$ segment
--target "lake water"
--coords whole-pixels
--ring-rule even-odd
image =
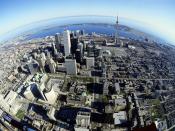
[[[55,35],[56,33],[60,33],[64,31],[65,29],[72,30],[84,30],[86,34],[87,33],[91,33],[94,32],[102,34],[113,35],[115,34],[116,30],[114,24],[115,26],[116,21],[116,17],[106,16],[78,16],[74,17],[70,17],[56,18],[37,22],[15,29],[17,30],[12,31],[5,35],[0,37],[0,40],[8,40],[17,37],[21,36],[25,36],[25,39],[41,38],[47,36],[51,35]],[[152,40],[159,42],[163,42],[159,38],[146,34],[149,33],[147,26],[140,23],[136,21],[122,18],[119,17],[119,24],[125,26],[121,26],[118,30],[119,36],[130,38],[134,39],[143,40],[147,37],[151,40]],[[147,33],[142,33],[145,32]]]
[[[28,36],[27,39],[40,38],[52,35],[55,35],[57,33],[61,33],[65,30],[67,30],[65,29],[73,31],[78,30],[84,30],[86,34],[87,33],[90,33],[95,32],[99,34],[114,35],[116,33],[116,29],[114,25],[95,24],[78,24],[76,25],[61,26],[53,27],[48,29],[44,29],[37,32]],[[139,35],[137,35],[132,32],[129,31],[123,26],[119,28],[118,32],[119,36],[124,37],[135,39],[142,39],[142,40],[146,37]]]

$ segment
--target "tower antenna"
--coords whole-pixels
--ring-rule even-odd
[[[115,41],[116,46],[118,43],[118,39],[119,41],[118,36],[118,26],[119,22],[118,15],[117,15],[116,28]]]

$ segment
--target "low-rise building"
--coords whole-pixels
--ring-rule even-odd
[[[81,128],[82,129],[86,129],[87,130],[89,128],[90,124],[90,112],[84,112],[80,111],[77,113],[76,122],[76,129],[79,129],[77,127]]]
[[[155,122],[156,127],[158,131],[167,130],[167,125],[166,120],[162,121],[164,120],[159,120],[158,118]]]
[[[123,124],[127,122],[127,116],[125,111],[121,111],[117,113],[115,113],[113,114],[114,122],[115,125],[119,125]]]
[[[94,67],[94,62],[95,64],[94,59],[94,57],[86,57],[86,68],[89,69],[92,67]]]
[[[22,103],[20,103],[20,99],[22,99],[17,93],[11,90],[11,91],[8,92],[4,95],[0,94],[0,98],[1,102],[0,103],[0,107],[6,111],[14,115],[15,115],[22,106]]]

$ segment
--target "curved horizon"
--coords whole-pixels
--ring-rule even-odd
[[[104,19],[104,21],[90,21],[89,23],[98,23],[111,24],[115,24],[116,20],[116,18],[115,16],[111,16],[95,15],[81,15],[77,16],[72,16],[56,17],[47,19],[34,22],[30,23],[26,25],[20,26],[2,35],[0,35],[0,41],[6,41],[4,40],[10,37],[9,35],[13,36],[11,37],[17,37],[12,35],[19,35],[26,32],[30,30],[30,28],[33,29],[45,26],[49,26],[46,24],[47,23],[51,24],[51,22],[60,22],[58,21],[69,19],[68,23],[64,23],[60,25],[55,25],[58,26],[63,26],[69,24],[75,24],[71,22],[70,19],[75,20],[77,19],[75,18],[86,18],[86,19],[91,17],[92,18],[96,18],[94,19],[100,18],[100,20],[102,20]],[[157,35],[156,36],[156,32],[152,30],[151,29],[149,25],[149,24],[141,22],[137,20],[130,19],[123,17],[119,16],[119,24],[122,25],[128,26],[132,28],[136,29],[143,32],[156,37],[161,38],[161,39],[166,41],[166,40]],[[84,22],[80,21],[77,24],[79,23],[80,24]],[[107,20],[104,18],[110,18]],[[88,23],[87,20],[85,23]]]
[[[135,20],[144,23],[148,26],[155,32],[156,36],[159,36],[169,42],[175,43],[175,37],[174,39],[175,33],[175,25],[173,21],[175,20],[175,16],[173,13],[175,10],[174,6],[175,4],[174,0],[158,0],[152,1],[154,0],[141,0],[143,1],[137,0],[111,0],[107,1],[105,0],[87,0],[89,1],[76,0],[72,1],[68,0],[51,0],[47,1],[39,0],[35,1],[35,0],[26,1],[16,0],[0,0],[0,19],[1,17],[0,25],[1,29],[0,34],[1,35],[7,32],[10,32],[18,27],[24,26],[34,22],[45,20],[52,18],[67,16],[93,15],[112,16],[116,16],[117,14],[122,17]]]

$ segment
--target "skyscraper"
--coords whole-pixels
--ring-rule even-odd
[[[119,41],[118,36],[118,26],[119,20],[118,22],[118,17],[117,15],[116,27],[115,40],[115,44],[117,45]]]
[[[69,56],[71,52],[70,48],[71,49],[70,33],[69,30],[65,30],[67,31],[64,31],[63,35],[63,39],[62,43],[64,46],[64,50],[65,56]]]
[[[83,44],[81,43],[79,43],[76,51],[76,56],[75,54],[76,58],[77,63],[81,63],[83,58]]]
[[[39,67],[39,65],[37,61],[34,60],[30,62],[27,64],[27,69],[30,74],[34,74],[38,71]]]
[[[35,83],[33,83],[30,85],[30,89],[34,97],[44,100],[46,100],[46,99],[42,91],[39,86]]]
[[[48,64],[50,72],[51,73],[55,73],[56,69],[56,64],[51,57],[49,60],[48,58]]]
[[[44,69],[45,67],[46,58],[44,53],[43,51],[37,59],[38,63],[39,63],[40,71],[43,72],[46,70]]]
[[[83,55],[83,44],[81,43],[79,43],[77,48],[81,50],[80,51],[81,55]]]
[[[53,52],[54,56],[56,56],[58,52],[57,51],[55,44],[56,43],[52,43]]]
[[[54,104],[57,98],[57,96],[52,86],[48,88],[45,88],[43,92],[46,99],[49,104]]]
[[[60,51],[61,41],[61,37],[59,33],[56,33],[55,36],[55,45],[57,50]]]
[[[94,63],[95,63],[94,57],[86,57],[86,65],[87,69],[91,69],[89,68],[94,67]]]
[[[67,74],[72,75],[76,75],[77,73],[77,69],[76,60],[74,59],[65,59],[65,65]]]
[[[71,53],[73,56],[76,52],[76,51],[78,44],[78,38],[77,37],[75,38],[71,38]]]

